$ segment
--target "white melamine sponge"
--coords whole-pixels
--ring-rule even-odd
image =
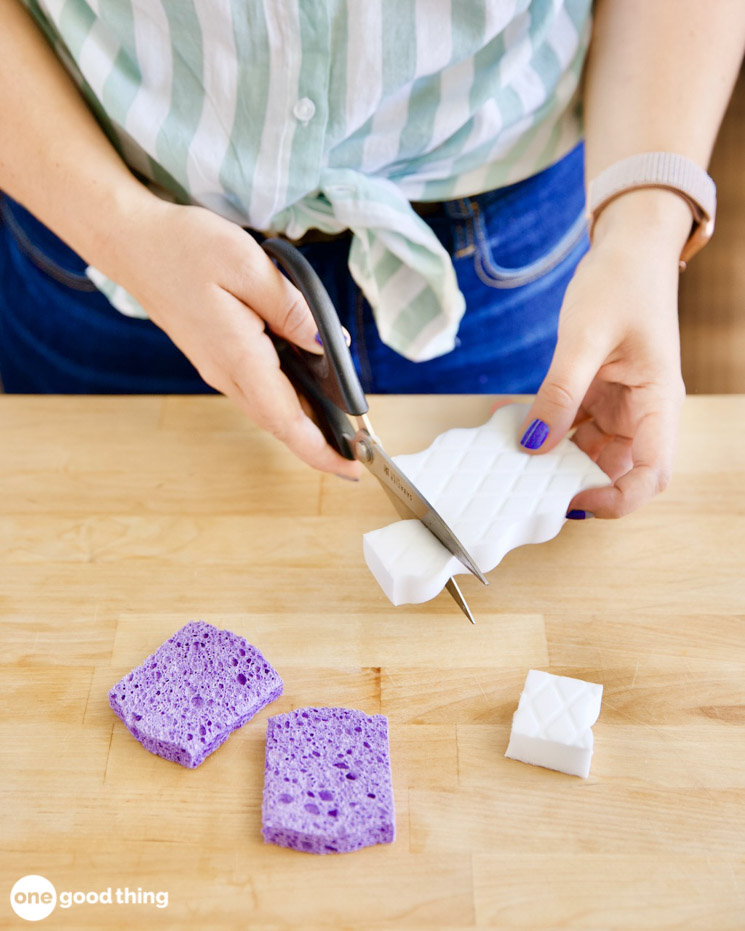
[[[509,550],[524,544],[545,542],[557,535],[564,523],[569,502],[580,490],[609,484],[610,479],[590,458],[567,438],[546,454],[530,455],[518,445],[518,432],[529,408],[526,404],[510,404],[497,410],[487,423],[478,428],[450,430],[438,436],[429,448],[416,454],[396,456],[394,460],[444,518],[484,573],[494,568]],[[393,605],[425,602],[438,594],[452,575],[469,571],[417,520],[401,521],[363,535],[364,559]]]
[[[589,773],[593,749],[593,734],[591,729],[599,716],[603,686],[569,677],[558,676],[541,671],[530,670],[513,720],[509,744],[505,756],[523,762],[586,778]]]

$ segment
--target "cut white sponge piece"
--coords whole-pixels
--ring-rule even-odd
[[[610,478],[582,451],[566,437],[551,452],[530,456],[519,446],[518,431],[529,409],[527,404],[510,404],[497,409],[488,422],[478,428],[449,430],[437,437],[429,448],[419,453],[394,457],[394,461],[435,507],[485,573],[494,568],[511,549],[529,543],[542,543],[557,535],[564,523],[569,503],[580,490],[610,484]],[[469,572],[418,520],[401,521],[363,535],[363,546],[366,563],[393,604],[420,603],[437,596],[452,575]]]
[[[559,676],[542,671],[530,670],[513,719],[509,744],[505,756],[519,761],[586,778],[589,774],[594,742],[592,727],[599,717],[603,686],[569,677]]]

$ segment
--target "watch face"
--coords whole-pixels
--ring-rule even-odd
[[[695,223],[690,236],[683,248],[680,261],[681,271],[685,270],[687,264],[693,256],[699,252],[708,242],[711,238],[714,232],[715,222],[714,218],[706,217],[700,221]]]

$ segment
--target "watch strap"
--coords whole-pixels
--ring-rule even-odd
[[[595,222],[605,206],[617,197],[629,191],[641,188],[661,188],[671,190],[686,200],[692,212],[693,222],[691,234],[681,253],[681,269],[685,268],[687,261],[707,243],[713,233],[716,211],[716,187],[714,181],[702,167],[689,158],[670,152],[648,152],[634,155],[618,161],[603,171],[589,184],[588,211],[590,219],[590,236]]]

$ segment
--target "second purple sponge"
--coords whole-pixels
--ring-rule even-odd
[[[189,622],[162,645],[138,667],[118,682],[109,693],[110,705],[136,739],[152,753],[190,768],[196,767],[226,740],[232,731],[242,726],[262,708],[282,694],[283,684],[281,678],[260,652],[242,637],[204,622]]]
[[[268,722],[262,820],[264,841],[302,851],[320,854],[352,851],[373,844],[393,842],[395,835],[395,820],[389,754],[387,718],[381,715],[368,716],[360,711],[341,708],[322,708],[308,707],[271,717]]]

